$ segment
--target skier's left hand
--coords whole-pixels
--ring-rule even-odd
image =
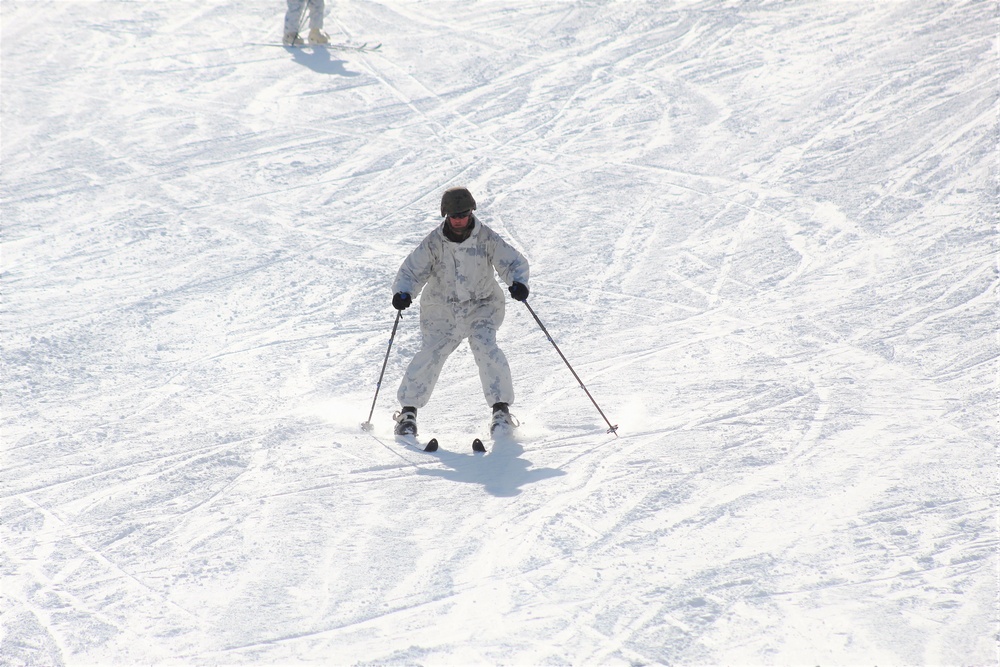
[[[521,282],[515,282],[509,287],[509,291],[513,299],[520,301],[526,301],[529,295],[529,288]]]

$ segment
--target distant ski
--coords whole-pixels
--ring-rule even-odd
[[[371,44],[368,42],[357,44],[339,43],[323,44],[316,44],[288,45],[277,43],[256,43],[252,42],[247,45],[258,46],[265,46],[280,47],[294,49],[304,49],[308,48],[338,51],[373,52],[380,50],[382,43]]]
[[[439,445],[437,438],[432,438],[425,443],[421,443],[415,436],[397,435],[396,440],[406,446],[420,451],[429,452],[437,452]]]

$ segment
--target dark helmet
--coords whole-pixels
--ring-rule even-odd
[[[446,216],[476,209],[476,203],[472,195],[468,189],[463,187],[455,187],[447,190],[443,193],[441,204],[441,216]]]

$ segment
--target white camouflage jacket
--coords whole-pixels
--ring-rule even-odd
[[[444,234],[444,221],[428,235],[406,258],[398,271],[392,287],[393,292],[407,292],[414,298],[421,293],[421,304],[456,304],[476,300],[503,298],[494,274],[494,270],[509,287],[514,281],[528,285],[529,265],[524,256],[473,215],[470,224],[474,224],[471,235],[461,243],[452,242]]]

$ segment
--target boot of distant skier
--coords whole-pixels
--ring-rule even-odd
[[[493,405],[493,411],[490,428],[491,437],[495,439],[500,438],[509,438],[513,436],[515,428],[518,424],[516,420],[509,412],[509,407],[507,403],[499,402]]]
[[[319,45],[328,45],[330,42],[328,34],[318,28],[312,28],[309,33],[308,40],[310,44]]]
[[[404,406],[401,411],[394,414],[394,418],[396,422],[394,430],[395,435],[400,436],[416,436],[418,432],[416,418],[417,408],[410,406]]]

